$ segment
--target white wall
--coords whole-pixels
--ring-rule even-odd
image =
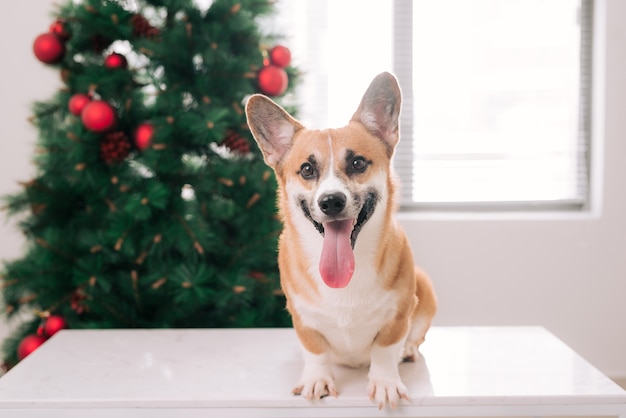
[[[620,20],[626,13],[626,3],[619,0],[597,0],[600,43],[606,50],[606,63],[600,60],[595,82],[599,90],[595,130],[601,145],[593,150],[597,163],[594,213],[582,216],[536,215],[399,215],[412,241],[416,259],[433,275],[440,301],[436,325],[502,325],[537,324],[545,326],[610,376],[626,378],[626,195],[624,191],[626,147],[626,27]],[[5,6],[4,23],[0,27],[0,40],[4,53],[0,81],[0,118],[2,129],[0,140],[0,195],[18,190],[17,181],[29,179],[34,171],[31,162],[37,132],[27,123],[31,103],[35,100],[45,100],[61,85],[57,72],[48,70],[33,57],[31,47],[34,37],[48,28],[54,0],[9,1]],[[0,212],[0,259],[16,258],[22,253],[24,240],[11,223],[7,224],[5,214]],[[0,341],[6,334],[6,326],[0,322]]]
[[[32,43],[37,35],[47,31],[52,21],[51,15],[54,0],[30,0],[26,1],[13,1],[4,3],[3,23],[0,27],[0,51],[4,52],[0,72],[0,196],[19,191],[18,181],[28,181],[35,173],[34,167],[31,163],[37,133],[27,120],[31,114],[31,105],[36,100],[46,100],[62,85],[57,71],[49,70],[35,58],[32,52]],[[15,226],[15,221],[7,221],[6,212],[2,211],[0,215],[0,260],[15,259],[23,253],[25,240]],[[0,317],[0,341],[8,331],[6,322]]]

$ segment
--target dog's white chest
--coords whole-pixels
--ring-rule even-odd
[[[333,359],[336,363],[352,366],[360,366],[368,364],[370,360],[370,350],[375,338],[383,326],[394,317],[397,304],[397,297],[391,292],[385,291],[373,280],[369,277],[362,277],[358,269],[350,285],[344,289],[335,289],[320,287],[321,298],[314,304],[304,302],[296,297],[294,301],[304,324],[322,333],[332,348]]]

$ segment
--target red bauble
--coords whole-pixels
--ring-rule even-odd
[[[41,61],[48,64],[59,63],[62,59],[65,52],[65,46],[61,39],[56,35],[52,33],[46,33],[38,36],[33,43],[33,51],[36,57]]]
[[[66,23],[62,20],[57,20],[49,27],[49,32],[55,34],[59,39],[63,41],[67,41],[71,36],[71,34],[68,28]]]
[[[95,132],[103,132],[112,128],[116,123],[116,118],[114,110],[107,102],[100,100],[92,101],[85,106],[81,114],[81,118],[84,125],[88,130]]]
[[[126,68],[128,63],[124,55],[117,53],[112,53],[106,57],[104,63],[105,67],[111,69],[115,69]]]
[[[271,49],[270,54],[270,58],[273,65],[283,68],[286,68],[290,63],[291,59],[291,55],[290,51],[286,46],[278,45]]]
[[[270,65],[261,69],[258,74],[258,84],[262,92],[270,96],[278,96],[286,91],[288,84],[288,78],[287,74],[283,68]]]
[[[46,341],[45,337],[36,334],[32,334],[27,336],[19,343],[17,351],[18,358],[21,360],[28,356]]]
[[[73,95],[70,99],[68,103],[68,108],[71,113],[78,116],[82,113],[82,111],[89,102],[91,102],[91,97],[88,95],[80,93]]]
[[[148,148],[151,144],[154,131],[154,127],[151,123],[147,122],[142,124],[137,127],[134,133],[134,141],[135,145],[138,149],[142,151]]]
[[[62,329],[67,328],[67,324],[63,317],[56,315],[51,315],[45,320],[44,327],[44,334],[49,337],[53,336],[55,334]]]

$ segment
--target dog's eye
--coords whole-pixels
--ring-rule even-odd
[[[306,162],[301,165],[299,173],[305,179],[311,179],[315,177],[316,175],[316,170],[311,163]]]
[[[361,156],[357,156],[359,157],[354,158],[352,162],[350,167],[350,171],[353,173],[362,173],[365,171],[369,164],[367,160],[363,157]]]

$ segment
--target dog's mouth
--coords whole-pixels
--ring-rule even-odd
[[[331,288],[342,288],[348,285],[354,272],[354,256],[353,251],[358,236],[362,228],[371,217],[375,209],[378,199],[377,193],[370,192],[367,196],[359,213],[355,219],[346,219],[334,220],[322,223],[315,221],[312,216],[305,200],[301,200],[300,204],[304,214],[324,239],[319,269],[323,280]]]
[[[374,211],[378,199],[376,193],[370,191],[356,219],[352,220],[353,226],[350,236],[350,242],[353,250],[357,239],[357,238],[363,226],[370,218]],[[313,225],[318,232],[324,237],[325,235],[325,229],[324,224],[315,221],[311,215],[306,200],[302,199],[300,203],[303,212],[305,216]],[[332,221],[326,223],[328,224],[338,222],[345,222],[349,220],[341,220],[339,221]]]

